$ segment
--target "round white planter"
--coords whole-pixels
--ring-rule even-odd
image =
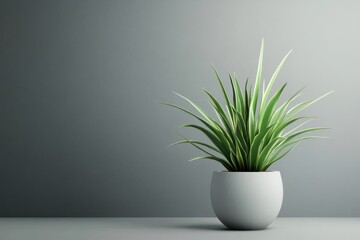
[[[283,188],[281,175],[279,171],[271,172],[214,172],[211,184],[211,200],[214,211],[219,220],[226,226],[231,229],[252,230],[257,230],[264,229],[274,221],[278,215],[281,208],[283,197]]]

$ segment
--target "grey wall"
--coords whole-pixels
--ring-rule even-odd
[[[180,112],[155,104],[153,100],[164,100],[177,103],[183,103],[170,92],[175,90],[206,106],[206,99],[199,88],[205,87],[220,95],[209,62],[213,62],[222,74],[235,71],[243,81],[247,76],[254,80],[261,37],[265,38],[264,76],[267,80],[284,54],[293,47],[293,52],[278,79],[279,83],[289,82],[286,97],[305,85],[303,99],[312,98],[331,90],[336,92],[312,107],[305,113],[320,116],[311,125],[332,127],[326,134],[334,138],[304,143],[271,169],[282,171],[285,192],[281,216],[360,216],[360,150],[358,141],[360,112],[358,107],[359,97],[360,16],[358,12],[360,3],[356,1],[208,1],[43,1],[0,1],[0,216],[213,216],[209,199],[210,179],[213,171],[222,169],[218,164],[204,160],[191,163],[186,161],[199,153],[188,146],[165,148],[168,144],[178,139],[175,133],[179,124],[194,121]],[[195,132],[181,131],[189,136],[198,137]]]

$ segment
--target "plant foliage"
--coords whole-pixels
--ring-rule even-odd
[[[192,116],[203,124],[202,125],[192,124],[183,125],[183,127],[196,129],[202,133],[209,139],[209,143],[201,141],[189,139],[183,136],[184,139],[171,145],[184,144],[190,144],[205,154],[190,160],[207,159],[214,160],[220,163],[229,171],[265,171],[274,163],[290,152],[297,144],[306,139],[317,138],[322,138],[318,136],[309,136],[307,133],[327,128],[318,127],[298,130],[309,121],[301,122],[307,119],[312,119],[313,117],[298,116],[298,113],[330,93],[325,94],[318,98],[302,102],[290,107],[291,103],[301,94],[301,90],[296,93],[289,99],[279,106],[279,100],[286,86],[286,83],[271,96],[270,95],[271,89],[280,70],[291,51],[285,56],[273,74],[267,86],[263,85],[262,93],[260,93],[260,84],[262,72],[263,54],[264,45],[262,41],[254,89],[252,90],[247,80],[243,89],[240,88],[238,80],[235,75],[229,74],[232,93],[232,98],[230,98],[216,69],[214,69],[220,88],[226,104],[225,109],[220,103],[208,90],[203,89],[205,93],[209,98],[209,102],[219,120],[216,120],[192,101],[182,95],[175,93],[193,106],[197,114],[177,105],[164,102],[161,103],[178,109]],[[300,124],[287,132],[286,130],[295,124]]]

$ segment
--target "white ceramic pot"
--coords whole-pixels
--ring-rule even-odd
[[[226,226],[231,229],[250,230],[257,230],[264,229],[274,221],[278,215],[281,208],[283,197],[283,188],[281,175],[279,171],[271,172],[214,172],[212,177],[211,188],[211,200],[214,211],[219,220]]]

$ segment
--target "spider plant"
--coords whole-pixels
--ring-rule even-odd
[[[224,108],[220,102],[208,90],[203,89],[205,93],[209,98],[209,102],[214,111],[217,116],[218,120],[216,120],[196,104],[187,98],[177,93],[174,93],[189,103],[197,112],[197,114],[177,105],[165,102],[161,103],[178,109],[190,115],[199,121],[202,125],[192,124],[188,124],[181,126],[195,129],[202,133],[208,138],[210,142],[189,139],[181,135],[184,139],[171,145],[184,144],[190,144],[205,154],[190,160],[207,159],[214,160],[220,163],[229,171],[265,171],[274,163],[285,156],[299,143],[304,140],[314,138],[322,138],[319,136],[310,136],[306,133],[325,129],[327,128],[317,127],[307,128],[299,130],[303,125],[310,121],[312,117],[298,116],[298,113],[332,92],[327,93],[315,99],[302,102],[290,107],[291,103],[301,95],[301,89],[282,104],[278,104],[281,96],[286,86],[286,83],[271,96],[270,95],[271,89],[280,70],[291,51],[285,56],[273,74],[267,86],[263,83],[262,94],[260,89],[262,73],[263,55],[264,44],[262,40],[255,83],[252,91],[247,80],[243,89],[240,88],[237,76],[229,74],[229,79],[231,84],[232,98],[230,98],[216,69],[213,67],[223,96],[226,104]],[[299,124],[290,130],[287,130],[295,124]]]

